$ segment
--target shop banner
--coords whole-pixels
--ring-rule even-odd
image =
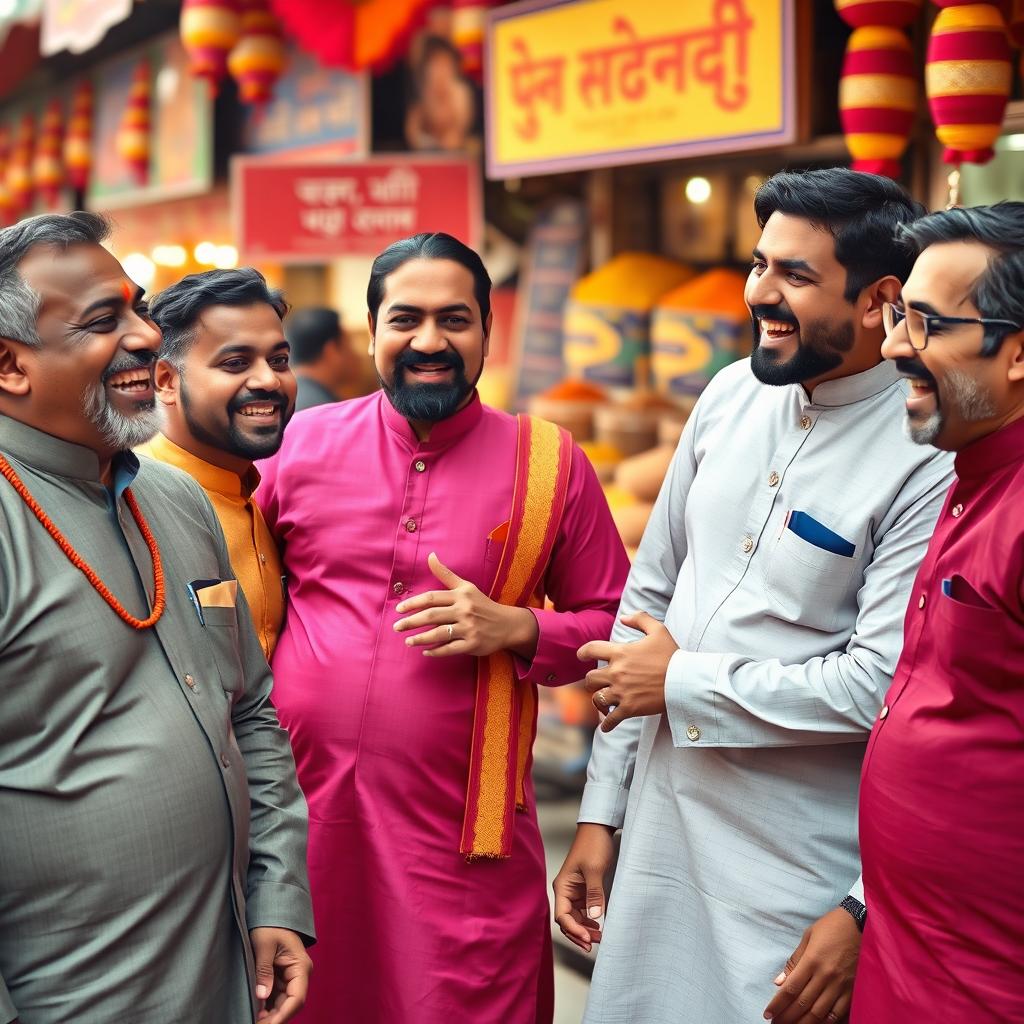
[[[238,247],[244,259],[291,263],[306,263],[352,255],[375,255],[394,240],[423,231],[445,231],[476,248],[482,234],[482,204],[479,171],[473,160],[394,157],[333,164],[319,163],[271,162],[265,159],[235,158],[232,162],[232,197]]]
[[[796,135],[794,28],[793,0],[551,0],[526,0],[493,10],[488,16],[486,106],[488,177],[503,178],[719,153],[789,143]]]
[[[41,53],[46,57],[66,49],[76,53],[82,53],[90,49],[100,42],[110,28],[127,18],[131,13],[134,0],[44,0],[40,44]]]

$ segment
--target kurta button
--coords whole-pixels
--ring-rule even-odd
[[[410,519],[405,522],[405,528],[407,532],[412,533],[417,530],[417,524],[414,519]]]
[[[742,543],[742,547],[743,551],[747,553],[751,552],[754,546],[754,540],[748,536],[743,539]]]
[[[687,737],[690,741],[695,742],[699,740],[701,735],[700,729],[694,724],[689,724],[686,730]]]
[[[225,769],[230,767],[230,761],[226,753],[221,753],[220,758],[220,762]]]
[[[393,592],[397,595],[402,594],[405,590],[405,585],[401,582],[396,582],[393,586]]]
[[[805,430],[809,429],[812,423],[811,417],[805,416],[801,417],[800,424],[801,428]]]
[[[951,508],[951,515],[956,518],[962,514],[963,510],[963,505],[958,503]]]
[[[265,565],[267,561],[266,556],[262,551],[259,555],[259,560],[261,564]]]
[[[884,720],[887,716],[889,712],[888,704],[883,706],[879,714],[880,720]]]
[[[194,678],[191,674],[187,673],[184,676],[184,681],[186,685],[194,691],[198,692],[198,688]]]
[[[777,472],[773,471],[769,474],[768,481],[768,485],[771,487],[775,487],[779,482],[779,476]]]
[[[919,609],[924,609],[926,604],[926,597],[923,593],[919,599],[918,605]]]
[[[556,675],[553,673],[549,673],[546,677],[546,682],[551,683],[556,682]]]
[[[420,473],[424,472],[426,469],[426,463],[422,460],[417,460],[414,464],[415,470]]]

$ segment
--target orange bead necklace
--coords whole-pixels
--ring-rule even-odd
[[[0,455],[0,473],[7,479],[74,566],[82,572],[93,587],[120,618],[134,629],[141,630],[151,627],[160,619],[165,607],[165,579],[157,544],[130,489],[125,489],[124,494],[125,501],[147,545],[152,560],[154,575],[154,600],[151,614],[145,619],[139,619],[126,610],[38,504],[6,458]]]

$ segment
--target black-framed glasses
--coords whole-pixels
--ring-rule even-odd
[[[925,350],[931,337],[941,334],[946,326],[976,324],[985,327],[1004,327],[1003,334],[1023,329],[1021,325],[1008,320],[988,318],[965,318],[926,314],[914,309],[904,309],[886,301],[882,308],[884,328],[888,336],[902,323],[906,323],[910,344],[917,351]]]

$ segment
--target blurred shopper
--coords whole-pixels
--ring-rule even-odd
[[[902,231],[919,256],[899,299],[886,311],[889,334],[881,351],[911,383],[906,407],[909,432],[916,443],[954,452],[956,476],[914,586],[905,619],[905,647],[869,744],[862,779],[860,831],[869,913],[852,1013],[857,1024],[900,1024],[914,1019],[980,1023],[1024,1020],[1024,631],[1024,249],[1024,203],[1002,203],[994,207],[950,210],[925,217]]]
[[[864,905],[858,883],[857,792],[866,739],[891,679],[901,645],[900,616],[951,476],[949,458],[913,445],[901,432],[905,387],[894,367],[880,358],[883,304],[896,298],[912,261],[893,238],[896,227],[913,219],[918,209],[898,185],[886,178],[835,169],[775,175],[756,194],[755,211],[762,230],[746,289],[755,343],[752,357],[724,368],[707,387],[688,422],[633,565],[612,643],[588,643],[580,656],[609,662],[587,676],[597,707],[607,714],[595,742],[576,841],[555,883],[557,918],[566,935],[586,949],[602,941],[586,1013],[587,1024],[630,1021],[735,1024],[771,1015],[784,1024],[842,1020],[849,1007]],[[598,932],[614,830],[626,823],[605,932]]]
[[[157,429],[152,373],[160,338],[137,288],[102,244],[108,225],[94,214],[34,217],[0,233],[0,496],[0,1021],[45,1024],[70,1021],[223,1024],[252,1024],[266,1000],[265,1024],[288,1021],[302,1004],[311,965],[303,949],[313,930],[305,866],[306,812],[288,743],[269,699],[271,677],[235,581],[217,517],[200,488],[185,475],[131,453]]]
[[[449,235],[416,235],[392,245],[374,261],[368,291],[371,350],[383,389],[368,397],[310,411],[294,421],[277,456],[267,462],[258,498],[281,547],[289,582],[289,614],[275,654],[275,702],[289,731],[311,810],[310,865],[319,930],[318,981],[302,1020],[314,1024],[454,1024],[545,1024],[552,1019],[552,969],[545,864],[529,775],[536,720],[536,685],[558,686],[581,678],[577,649],[588,637],[609,635],[628,564],[596,476],[567,433],[542,421],[514,417],[482,405],[474,387],[484,366],[491,323],[489,277],[478,255]],[[540,609],[545,594],[555,610]]]
[[[299,411],[346,397],[345,391],[358,384],[358,371],[357,358],[342,328],[338,313],[331,308],[310,307],[293,311],[289,317],[286,332],[291,348],[291,364],[298,382],[298,392],[295,408]]]
[[[269,660],[283,621],[285,606],[281,564],[273,538],[252,496],[261,477],[252,462],[277,452],[295,403],[296,383],[289,365],[289,347],[281,324],[287,308],[280,292],[269,289],[262,275],[251,267],[191,274],[155,297],[151,313],[163,336],[155,376],[156,393],[163,410],[162,432],[138,451],[185,471],[204,488],[221,522],[235,575],[245,594],[260,643]]]

